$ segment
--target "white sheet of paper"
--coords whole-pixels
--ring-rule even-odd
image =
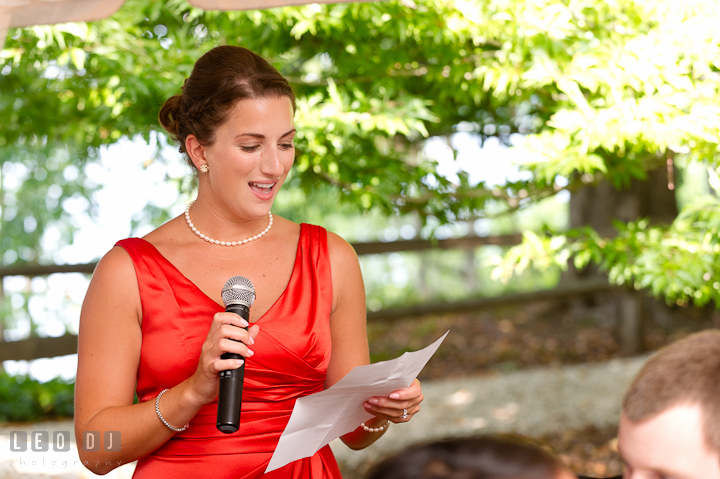
[[[270,472],[296,460],[311,456],[333,440],[356,429],[361,423],[374,417],[364,409],[363,404],[371,396],[386,396],[394,391],[409,387],[449,333],[449,331],[426,348],[413,352],[407,352],[393,360],[356,367],[330,388],[315,394],[298,399],[295,404],[292,414],[265,472]]]

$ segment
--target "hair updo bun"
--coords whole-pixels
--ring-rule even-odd
[[[181,94],[170,97],[161,108],[158,117],[160,124],[179,145],[179,151],[186,154],[189,165],[194,166],[187,155],[185,143],[188,135],[193,134],[201,144],[208,146],[214,143],[216,130],[227,120],[232,108],[238,101],[249,99],[287,96],[295,110],[295,95],[288,81],[264,59],[246,48],[226,45],[213,48],[198,59],[190,75],[183,84]]]
[[[170,135],[174,141],[179,141],[178,134],[178,122],[179,112],[181,105],[182,99],[181,95],[174,95],[165,102],[160,111],[158,117],[161,125]]]

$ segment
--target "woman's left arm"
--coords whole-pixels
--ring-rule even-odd
[[[337,382],[356,366],[369,364],[369,352],[366,328],[366,311],[364,286],[357,256],[351,246],[344,240],[335,234],[328,232],[328,247],[332,272],[333,300],[330,322],[332,345],[332,353],[324,386],[328,388]],[[366,410],[376,417],[365,423],[368,428],[378,428],[386,424],[386,420],[395,423],[408,422],[419,410],[423,397],[419,381],[416,379],[411,386],[406,389],[395,391],[387,397],[376,397],[368,398],[364,405]],[[346,445],[353,449],[362,449],[376,441],[387,429],[377,432],[368,432],[359,426],[356,430],[341,437]]]

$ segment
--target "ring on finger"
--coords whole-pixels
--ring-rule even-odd
[[[403,419],[406,419],[408,416],[407,409],[403,409],[403,413],[400,417]]]

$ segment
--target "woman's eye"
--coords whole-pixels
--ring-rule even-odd
[[[243,151],[248,152],[252,152],[256,151],[259,147],[260,146],[242,146],[240,147]]]
[[[290,149],[294,147],[294,145],[292,144],[280,144],[280,147],[284,149]]]

